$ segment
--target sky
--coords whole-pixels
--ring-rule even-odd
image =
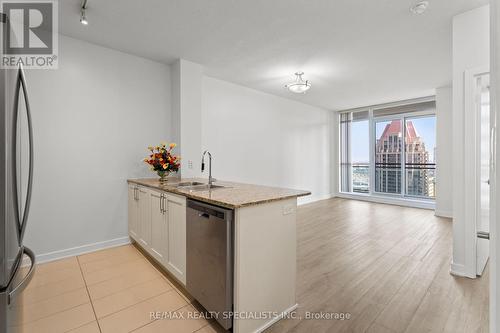
[[[358,122],[353,122],[351,129],[352,130],[351,134],[352,148],[351,155],[353,163],[359,163],[363,162],[367,163],[369,160],[369,121],[360,121]],[[417,132],[424,142],[430,157],[430,161],[434,161],[434,152],[436,136],[435,129],[436,123],[436,119],[433,115],[432,117],[418,118],[411,119]],[[385,127],[389,122],[385,121],[383,122],[376,123],[376,128],[377,140],[381,135]]]

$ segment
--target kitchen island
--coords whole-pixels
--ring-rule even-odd
[[[129,179],[129,236],[142,247],[182,284],[186,285],[186,198],[233,210],[233,282],[233,331],[237,333],[260,332],[282,318],[284,314],[294,310],[297,306],[296,299],[296,217],[297,197],[309,195],[311,192],[229,182],[216,182],[214,188],[204,188],[204,185],[194,186],[179,186],[179,184],[207,183],[204,179],[173,179],[161,184],[158,179]]]

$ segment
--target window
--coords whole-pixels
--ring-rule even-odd
[[[346,113],[341,116],[341,134],[344,138],[343,141],[347,143],[342,151],[344,157],[341,163],[341,171],[343,174],[342,191],[348,192],[369,193],[370,166],[369,159],[369,129],[368,112],[359,112],[357,113]]]
[[[434,199],[436,184],[435,164],[436,138],[435,132],[436,124],[434,100],[418,103],[380,108],[368,108],[362,111],[340,112],[340,185],[341,192],[395,196],[411,198],[428,199]]]
[[[402,139],[401,120],[397,119],[389,119],[391,120],[375,121],[375,134],[376,138],[375,151],[375,192],[386,193],[401,193],[401,155],[400,142]]]
[[[405,165],[406,195],[411,196],[429,198],[435,198],[435,149],[436,133],[435,135],[436,120],[436,116],[425,116],[423,117],[409,117],[405,118],[406,133],[405,140]]]

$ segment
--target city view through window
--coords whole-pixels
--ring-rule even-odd
[[[436,120],[434,114],[433,116],[398,118],[379,121],[375,121],[374,156],[375,171],[373,180],[374,184],[373,192],[429,198],[435,198],[435,179],[436,137],[435,132]],[[358,193],[370,193],[370,153],[369,120],[352,121],[350,128],[350,132],[351,186],[351,191]],[[406,133],[403,137],[403,128]]]

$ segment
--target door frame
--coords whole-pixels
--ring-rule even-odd
[[[497,179],[500,179],[500,171],[496,165],[496,157],[499,156],[500,142],[496,129],[492,135],[491,139],[493,144],[492,150],[493,154],[492,169],[490,180],[490,263],[490,289],[489,293],[490,303],[490,320],[489,325],[491,333],[496,333],[500,326],[500,286],[498,270],[500,265],[500,248],[498,242],[498,224],[500,220],[497,207],[498,197],[496,193],[497,183]],[[491,103],[490,118],[490,122],[495,130],[498,122],[498,114],[500,111],[500,45],[499,41],[500,35],[500,24],[497,22],[500,17],[500,0],[492,0],[490,3],[490,46],[490,63],[491,67],[490,84],[490,99]]]
[[[465,248],[465,276],[472,278],[477,278],[477,236],[476,223],[478,207],[478,191],[477,181],[479,171],[477,161],[478,135],[477,131],[478,127],[478,116],[476,108],[476,86],[475,81],[477,77],[490,73],[490,69],[486,66],[465,70],[464,77],[464,104],[465,108],[464,125],[464,158],[465,162],[464,169],[465,178],[464,183]]]

